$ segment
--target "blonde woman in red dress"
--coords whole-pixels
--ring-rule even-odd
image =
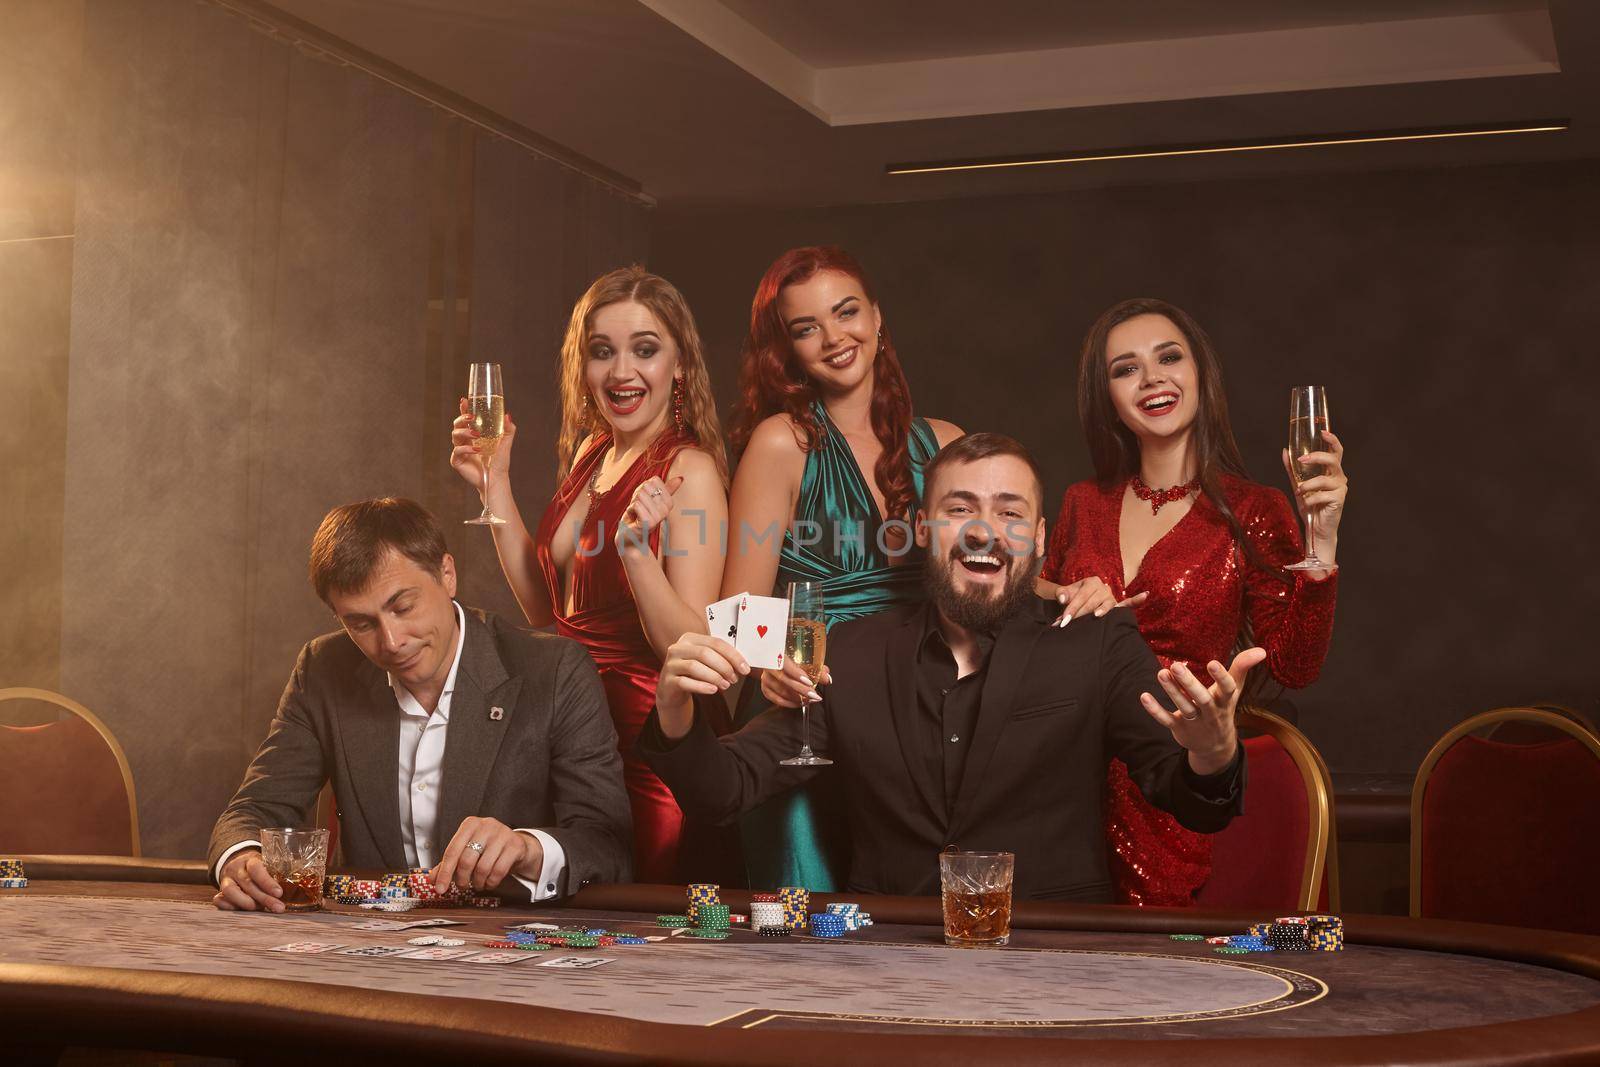
[[[1182,310],[1156,299],[1135,299],[1118,304],[1099,317],[1086,338],[1078,374],[1078,404],[1097,478],[1068,488],[1053,530],[1037,591],[1066,605],[1061,625],[1086,604],[1103,613],[1113,601],[1133,607],[1141,632],[1165,668],[1180,660],[1195,668],[1214,659],[1226,663],[1233,648],[1256,644],[1268,650],[1265,668],[1281,686],[1301,689],[1318,676],[1331,636],[1337,588],[1336,565],[1328,571],[1286,571],[1303,553],[1295,510],[1281,491],[1248,480],[1231,430],[1218,359],[1204,330]],[[1188,906],[1210,874],[1210,842],[1146,802],[1119,761],[1112,761],[1106,818],[1113,876],[1123,903]],[[1313,524],[1319,557],[1334,565],[1348,485],[1342,466],[1343,445],[1329,432],[1329,451],[1305,457],[1324,472],[1294,487],[1299,514]]]
[[[503,571],[531,626],[549,626],[586,646],[599,671],[619,738],[634,825],[634,876],[639,881],[673,883],[684,818],[670,791],[634,753],[634,743],[654,703],[655,682],[666,648],[687,630],[705,631],[705,607],[717,598],[723,563],[719,534],[727,515],[725,451],[698,330],[684,298],[671,284],[637,266],[599,277],[574,307],[559,358],[562,421],[558,444],[560,485],[531,535],[510,492],[508,474],[516,428],[509,414],[486,494],[488,505],[508,523],[492,528]],[[481,490],[482,468],[472,445],[471,421],[464,400],[453,430],[452,466]]]

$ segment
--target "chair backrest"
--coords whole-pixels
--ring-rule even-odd
[[[102,721],[82,705],[52,691],[30,688],[0,689],[0,701],[27,700],[48,703],[72,714],[56,722],[24,727],[0,725],[0,812],[26,812],[26,817],[0,819],[0,853],[141,855],[135,786],[123,749]]]
[[[1563,729],[1549,725],[1545,720],[1534,721],[1518,717],[1500,720],[1489,727],[1483,735],[1489,739],[1516,744],[1525,744],[1564,739],[1567,735]],[[1600,737],[1600,731],[1587,715],[1569,706],[1551,703],[1525,705],[1535,710],[1548,711],[1571,721],[1582,727],[1589,734]]]
[[[1593,906],[1596,884],[1600,882],[1600,854],[1593,846],[1594,828],[1600,824],[1600,739],[1564,715],[1535,708],[1502,708],[1476,715],[1452,728],[1433,746],[1418,771],[1412,792],[1411,861],[1411,915],[1600,934],[1600,910]],[[1513,721],[1543,728],[1528,744],[1474,735]]]
[[[1333,801],[1331,777],[1319,753],[1300,730],[1279,717],[1252,707],[1238,712],[1239,730],[1256,734],[1242,740],[1249,766],[1243,813],[1213,837],[1212,874],[1197,896],[1197,904],[1205,907],[1262,909],[1279,912],[1338,908],[1337,865],[1333,841]]]

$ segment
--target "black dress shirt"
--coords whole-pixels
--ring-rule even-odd
[[[976,634],[979,655],[977,668],[970,674],[958,678],[958,667],[953,652],[937,625],[938,613],[930,606],[925,611],[916,669],[916,681],[926,771],[934,781],[942,780],[946,817],[954,808],[978,716],[989,657],[995,642],[994,635],[987,633]]]

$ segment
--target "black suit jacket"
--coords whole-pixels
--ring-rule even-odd
[[[937,853],[946,847],[1011,851],[1016,855],[1014,893],[1024,898],[1104,902],[1112,900],[1102,813],[1108,760],[1120,756],[1147,797],[1191,829],[1211,833],[1224,827],[1239,809],[1244,777],[1243,749],[1228,768],[1204,779],[1191,773],[1186,753],[1138,702],[1141,691],[1164,697],[1156,678],[1158,664],[1127,609],[1075,620],[1063,630],[1050,626],[1059,606],[1041,599],[1002,626],[988,661],[975,731],[953,811],[945,811],[943,784],[927,772],[939,733],[919,715],[914,672],[923,608],[902,608],[832,627],[827,658],[833,681],[810,712],[812,745],[836,762],[831,768],[782,768],[777,762],[799,751],[799,714],[789,709],[769,709],[737,732],[717,739],[698,704],[693,731],[675,743],[666,741],[654,711],[639,742],[640,752],[690,813],[724,823],[819,772],[844,775],[852,830],[851,890],[869,893],[936,894],[939,890]]]
[[[561,637],[516,629],[490,614],[466,607],[464,641],[447,730],[437,820],[440,852],[467,816],[492,817],[514,828],[540,829],[559,841],[566,855],[564,895],[592,882],[625,882],[631,879],[631,818],[615,731],[595,666],[579,644]],[[340,823],[338,866],[403,871],[406,863],[398,803],[398,750],[401,713],[387,678],[342,631],[319,637],[303,647],[272,725],[240,788],[214,828],[208,852],[211,868],[230,846],[257,837],[260,826],[310,826],[323,782],[332,780]],[[509,878],[502,887],[513,894],[520,884]]]

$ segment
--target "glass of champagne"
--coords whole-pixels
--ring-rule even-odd
[[[1331,428],[1325,388],[1321,386],[1295,386],[1291,392],[1289,452],[1296,485],[1323,473],[1322,465],[1302,463],[1301,458],[1313,452],[1328,451],[1324,436]],[[1332,567],[1317,556],[1314,527],[1314,515],[1308,513],[1306,520],[1307,553],[1303,560],[1286,566],[1288,570],[1328,570]]]
[[[507,521],[493,514],[488,503],[489,478],[494,456],[504,432],[504,393],[501,366],[496,363],[472,363],[469,372],[468,404],[473,429],[478,435],[474,440],[474,447],[481,457],[483,469],[483,510],[479,516],[466,520],[464,524],[485,525],[502,525]]]
[[[799,581],[788,585],[789,615],[786,632],[785,655],[804,671],[814,686],[820,681],[824,666],[827,631],[821,583]],[[779,761],[782,766],[817,766],[832,765],[832,760],[815,755],[809,744],[807,701],[802,700],[800,709],[802,721],[802,746],[799,755]]]

